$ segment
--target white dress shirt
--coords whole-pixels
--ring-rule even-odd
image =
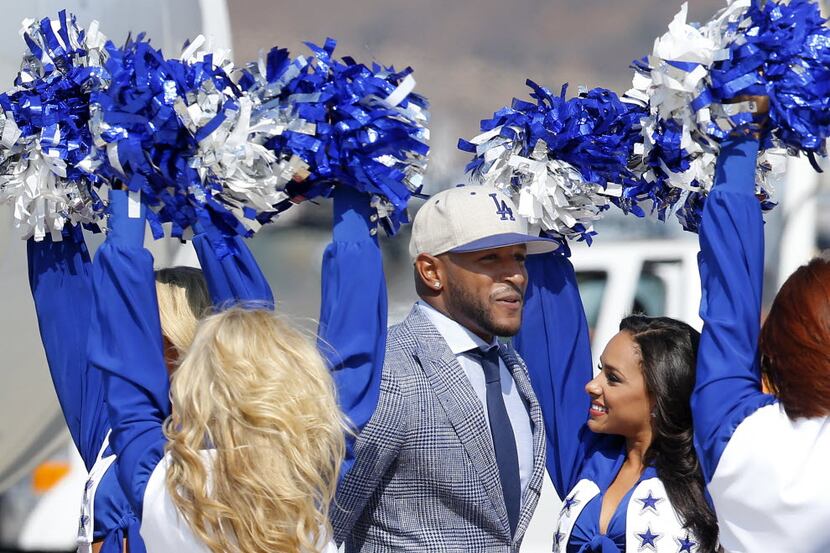
[[[445,340],[465,373],[481,403],[485,416],[485,423],[489,426],[489,417],[486,398],[486,382],[484,372],[480,362],[465,352],[477,348],[485,350],[498,344],[495,338],[488,344],[468,329],[441,313],[425,302],[419,301],[416,303]],[[529,414],[510,372],[500,356],[499,360],[500,374],[500,381],[503,399],[516,441],[522,493],[524,493],[533,470],[533,438]]]

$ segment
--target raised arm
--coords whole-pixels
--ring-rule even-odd
[[[529,256],[526,263],[529,280],[525,301],[521,331],[512,341],[527,365],[532,386],[542,409],[547,441],[547,470],[560,497],[564,497],[576,483],[578,472],[587,450],[595,436],[586,426],[590,400],[584,388],[593,375],[589,331],[573,267],[568,257],[558,252]]]
[[[94,308],[90,331],[89,352],[91,365],[103,372],[104,393],[112,428],[111,445],[118,457],[117,463],[119,480],[136,513],[141,513],[144,490],[150,475],[163,455],[165,440],[162,429],[163,422],[170,413],[168,374],[163,356],[162,338],[156,297],[152,256],[143,246],[145,220],[142,205],[139,213],[131,213],[127,195],[122,191],[112,191],[110,195],[111,213],[107,240],[98,250],[93,268]],[[139,205],[132,205],[133,211],[139,211]]]
[[[193,244],[203,271],[213,305],[217,308],[221,308],[225,305],[241,302],[253,302],[262,307],[274,308],[274,297],[268,282],[244,240],[238,236],[223,236],[211,223],[205,223],[193,239]]]
[[[80,226],[65,229],[62,241],[53,241],[49,234],[41,241],[29,240],[27,244],[28,275],[42,341],[54,387],[73,440],[88,469],[93,465],[109,424],[102,399],[101,376],[98,371],[88,370],[87,343],[92,306],[91,263]]]
[[[762,393],[758,353],[764,262],[763,222],[759,203],[755,196],[755,168],[759,145],[758,140],[751,137],[731,137],[723,142],[716,169],[715,185],[706,200],[700,234],[699,266],[702,286],[700,313],[704,323],[698,354],[696,384],[691,401],[694,420],[695,440],[706,481],[711,479],[721,455],[738,424],[760,407],[774,401],[773,397]]]
[[[378,400],[386,340],[387,322],[387,294],[380,249],[376,235],[369,233],[373,226],[368,197],[346,187],[338,187],[334,194],[334,217],[333,240],[324,252],[322,268],[322,292],[319,331],[319,348],[327,359],[336,385],[340,406],[351,422],[356,432],[362,430],[374,413]],[[341,480],[354,463],[354,436],[347,437],[347,450],[341,473]]]

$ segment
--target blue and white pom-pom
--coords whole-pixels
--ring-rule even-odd
[[[108,57],[103,48],[106,39],[98,30],[98,23],[94,21],[86,32],[78,27],[74,16],[61,11],[57,19],[24,20],[21,31],[28,48],[13,88],[0,96],[0,125],[0,202],[13,204],[14,226],[21,237],[41,240],[49,233],[54,240],[60,240],[65,223],[82,224],[98,229],[104,208],[95,189],[101,182],[95,171],[97,164],[88,125],[90,93],[106,86],[107,76],[101,65]]]
[[[742,94],[762,94],[770,97],[770,140],[765,144],[784,147],[791,151],[808,155],[815,166],[814,155],[826,155],[826,141],[830,134],[830,28],[815,0],[764,1],[745,1],[734,3],[745,8],[726,19],[717,18],[713,33],[724,37],[729,55],[713,64],[710,87],[712,100],[720,108],[716,122],[724,135],[734,126],[748,121],[748,116],[732,115],[722,102]]]
[[[141,193],[142,200],[149,207],[148,220],[156,238],[163,236],[162,223],[172,222],[172,235],[181,237],[183,233],[197,218],[190,197],[190,183],[198,179],[196,171],[188,166],[188,160],[196,151],[195,141],[176,115],[175,104],[182,91],[181,72],[145,39],[141,34],[134,40],[130,40],[121,48],[110,42],[106,46],[109,56],[106,66],[111,78],[110,87],[93,95],[91,124],[97,147],[104,152],[100,171],[108,179],[124,182],[132,193]]]
[[[413,91],[415,84],[410,67],[397,73],[394,68],[375,65],[368,67],[347,57],[337,61],[333,56],[336,42],[329,38],[322,48],[308,42],[312,55],[292,60],[276,49],[254,74],[239,81],[253,95],[258,95],[263,105],[290,113],[294,124],[270,144],[275,150],[292,152],[308,165],[309,178],[299,186],[290,186],[292,197],[309,199],[330,194],[333,186],[350,186],[369,195],[388,234],[393,234],[407,218],[406,205],[411,195],[420,192],[427,161],[429,135],[427,101]]]
[[[593,224],[610,205],[610,201],[617,203],[623,199],[624,189],[636,180],[628,168],[630,161],[636,158],[640,136],[639,122],[643,114],[639,107],[624,103],[613,92],[603,89],[593,89],[570,99],[565,99],[566,87],[557,95],[529,80],[534,102],[515,99],[510,107],[503,108],[481,123],[483,133],[468,141],[459,139],[459,149],[476,154],[467,169],[478,181],[495,186],[518,198],[518,210],[528,221],[555,237],[586,240],[589,244],[594,233]]]
[[[95,115],[93,125],[99,144],[107,152],[104,170],[127,183],[130,190],[142,192],[142,198],[151,209],[149,220],[155,236],[164,235],[162,223],[171,223],[171,235],[180,237],[201,221],[208,221],[223,233],[249,236],[277,213],[276,206],[288,198],[281,188],[303,170],[301,164],[291,165],[286,158],[265,145],[283,129],[273,122],[253,119],[254,102],[232,80],[233,67],[226,53],[209,51],[202,36],[187,46],[179,59],[165,59],[161,53],[141,37],[120,49],[110,44],[111,58],[108,67],[112,76],[111,87],[94,98]]]
[[[232,213],[241,226],[236,228],[236,233],[248,235],[259,229],[262,223],[269,221],[285,206],[289,197],[285,190],[287,183],[304,180],[308,174],[306,164],[297,156],[272,147],[276,138],[289,128],[303,127],[302,121],[262,105],[261,98],[243,91],[229,80],[235,71],[226,53],[211,52],[209,48],[202,48],[203,39],[200,35],[182,54],[190,92],[178,98],[174,106],[181,120],[197,142],[197,149],[189,164],[196,169],[207,192],[205,200],[213,212],[226,220],[226,224],[232,224],[226,213]]]
[[[686,23],[686,4],[671,23],[668,32],[656,40],[652,54],[634,65],[635,75],[632,89],[626,95],[627,99],[649,109],[649,116],[643,119],[644,155],[640,199],[649,199],[660,217],[680,205],[677,214],[686,230],[696,230],[705,196],[713,184],[715,163],[719,150],[719,141],[735,129],[752,125],[754,105],[751,101],[727,103],[740,95],[768,95],[771,103],[769,131],[764,140],[758,163],[756,192],[765,211],[773,208],[775,182],[781,179],[787,153],[805,153],[813,162],[815,155],[825,155],[824,144],[830,133],[830,32],[815,3],[808,0],[793,0],[789,2],[760,2],[749,0],[733,0],[704,26]]]
[[[236,75],[238,84],[252,104],[251,126],[270,130],[263,144],[279,158],[283,170],[278,180],[278,187],[284,199],[273,207],[279,212],[302,200],[302,195],[308,187],[309,165],[295,151],[304,151],[303,147],[291,148],[290,144],[304,136],[312,140],[316,132],[316,125],[303,119],[298,113],[297,105],[289,101],[290,91],[308,64],[304,57],[291,58],[287,49],[274,47],[257,60],[238,70]]]

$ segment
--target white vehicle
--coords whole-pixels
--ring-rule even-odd
[[[653,316],[667,316],[681,320],[700,330],[703,324],[698,314],[700,296],[700,282],[697,265],[698,242],[693,239],[652,240],[600,243],[590,247],[574,247],[572,257],[589,326],[592,332],[592,347],[595,365],[604,346],[618,331],[619,322],[627,315],[637,313]]]

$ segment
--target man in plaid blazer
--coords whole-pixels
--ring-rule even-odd
[[[552,251],[557,245],[549,240],[528,235],[509,198],[490,186],[457,187],[437,194],[422,206],[414,221],[410,252],[415,260],[416,289],[421,299],[403,322],[389,330],[376,410],[354,443],[354,464],[340,483],[331,513],[336,539],[349,552],[428,551],[473,553],[518,551],[541,490],[545,464],[545,439],[540,408],[532,391],[525,366],[509,345],[499,344],[495,337],[513,336],[519,329],[527,274],[524,267],[525,255]]]

